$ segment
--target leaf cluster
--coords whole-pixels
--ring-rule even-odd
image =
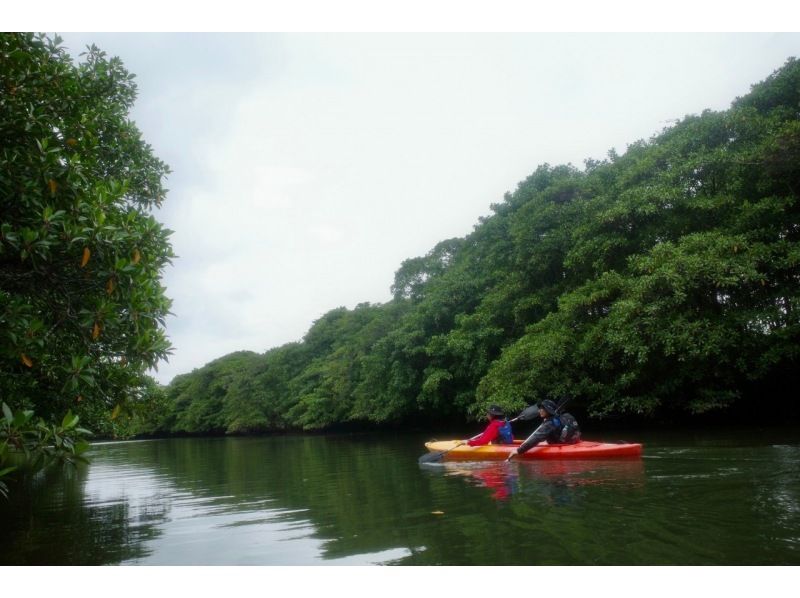
[[[13,411],[4,401],[1,406],[3,417],[0,421],[0,494],[7,497],[8,487],[3,478],[7,478],[13,472],[21,468],[30,472],[42,469],[53,464],[70,465],[74,466],[81,462],[88,462],[83,455],[91,448],[85,438],[92,435],[90,431],[78,426],[79,418],[69,410],[58,424],[47,423],[41,418],[35,418],[33,410]],[[7,466],[11,461],[16,464]]]
[[[163,328],[171,304],[159,279],[173,257],[168,231],[149,213],[165,199],[164,181],[170,169],[155,156],[127,115],[136,97],[135,79],[115,56],[111,58],[92,45],[76,65],[60,45],[61,39],[26,33],[0,33],[0,300],[0,392],[16,408],[33,408],[48,419],[71,408],[95,423],[108,419],[113,407],[134,400],[143,385],[143,373],[169,355],[170,347]]]

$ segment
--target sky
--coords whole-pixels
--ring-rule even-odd
[[[157,156],[171,166],[166,203],[155,216],[174,232],[171,239],[177,258],[162,278],[173,304],[166,328],[175,353],[152,374],[162,383],[236,350],[260,352],[301,339],[315,320],[334,308],[388,302],[394,274],[404,260],[425,254],[440,241],[469,234],[480,218],[540,165],[570,163],[582,169],[585,159],[603,159],[611,148],[622,154],[634,140],[647,139],[686,115],[724,108],[800,51],[800,34],[466,33],[425,34],[372,33],[59,33],[75,58],[90,43],[120,58],[137,80],[139,96],[131,115]]]

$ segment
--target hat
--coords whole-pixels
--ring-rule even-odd
[[[557,412],[557,408],[556,404],[550,399],[547,399],[539,403],[539,408],[545,410],[548,414],[553,415]]]
[[[495,417],[502,417],[506,416],[504,410],[500,407],[496,405],[493,405],[489,407],[488,411],[487,411],[489,415],[491,415]]]

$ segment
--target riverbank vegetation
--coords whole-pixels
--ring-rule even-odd
[[[136,85],[118,58],[109,58],[98,48],[90,47],[77,65],[60,45],[60,39],[25,33],[0,33],[0,293],[0,401],[4,410],[0,422],[0,478],[18,469],[33,468],[55,461],[70,462],[81,460],[89,430],[104,436],[116,436],[129,428],[119,414],[139,413],[153,396],[154,383],[145,373],[170,352],[163,324],[170,304],[160,283],[163,269],[173,257],[166,230],[149,213],[164,200],[163,182],[169,170],[145,142],[127,115],[136,97]]]
[[[176,377],[166,390],[166,408],[147,431],[165,433],[245,433],[295,429],[321,430],[347,423],[378,425],[477,419],[492,402],[513,412],[546,397],[573,396],[570,409],[595,418],[633,417],[660,420],[699,414],[749,413],[768,404],[771,413],[795,416],[799,365],[800,215],[800,63],[792,59],[725,111],[689,115],[650,139],[633,142],[622,156],[611,151],[605,161],[586,160],[585,167],[541,165],[464,237],[444,240],[425,255],[405,260],[395,274],[391,302],[333,309],[315,322],[301,341],[260,353],[240,352],[225,356],[191,373]]]

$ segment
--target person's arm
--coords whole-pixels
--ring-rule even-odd
[[[540,425],[516,450],[516,454],[523,454],[546,439],[548,436],[555,428],[554,424],[549,419]]]
[[[488,444],[497,438],[500,425],[503,423],[498,420],[493,420],[487,427],[481,435],[476,438],[473,438],[467,441],[468,446],[480,446]]]

